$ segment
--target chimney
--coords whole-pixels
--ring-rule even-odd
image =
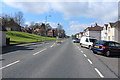
[[[96,22],[95,25],[96,28],[98,26]]]

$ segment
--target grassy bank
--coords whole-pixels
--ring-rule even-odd
[[[37,35],[27,33],[23,32],[11,31],[7,31],[6,33],[6,37],[9,38],[10,38],[10,44],[19,44],[26,43],[37,42],[42,41],[55,40],[55,38],[45,37],[44,37]]]

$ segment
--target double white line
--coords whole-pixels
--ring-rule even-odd
[[[46,50],[46,48],[42,50],[33,54],[34,55],[36,55]]]

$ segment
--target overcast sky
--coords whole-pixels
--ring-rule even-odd
[[[96,22],[100,25],[102,26],[107,23],[111,22],[115,22],[118,18],[118,0],[83,0],[63,0],[55,0],[57,1],[49,0],[14,0],[4,0],[1,2],[2,6],[2,10],[0,10],[2,13],[13,14],[16,12],[21,11],[23,12],[25,20],[25,23],[28,24],[31,22],[45,22],[45,16],[48,16],[48,24],[49,22],[53,27],[57,27],[57,24],[60,23],[66,31],[67,34],[70,35],[75,34],[75,33],[83,31],[86,27],[88,27],[92,25]],[[52,16],[49,17],[49,15],[50,15]]]

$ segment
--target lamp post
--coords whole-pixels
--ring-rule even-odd
[[[48,17],[51,17],[51,15],[47,16],[45,16],[45,24],[47,24]]]
[[[45,16],[45,31],[47,37],[47,25],[48,17],[51,17],[51,15],[47,16]]]

